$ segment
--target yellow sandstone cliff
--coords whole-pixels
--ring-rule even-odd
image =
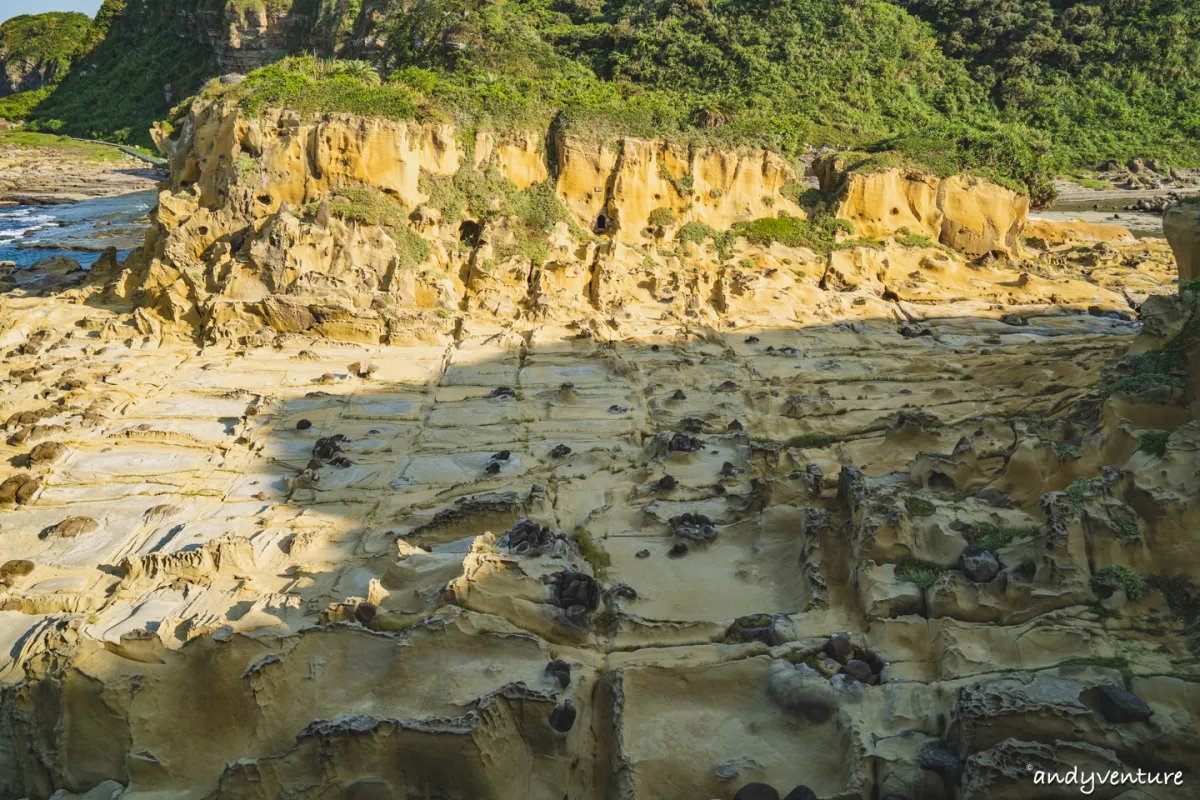
[[[875,237],[893,236],[905,230],[912,234],[926,236],[970,256],[978,256],[990,252],[1017,253],[1022,229],[1028,218],[1028,197],[981,178],[957,175],[942,179],[924,169],[899,167],[885,169],[847,170],[843,156],[824,156],[814,167],[823,190],[835,196],[835,213],[838,218],[851,221],[860,235]]]

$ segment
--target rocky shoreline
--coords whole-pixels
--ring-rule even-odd
[[[96,145],[110,151],[111,157],[99,159],[92,154],[82,155],[72,149],[55,146],[29,146],[0,141],[0,207],[16,205],[52,205],[78,202],[83,200],[120,195],[155,188],[156,183],[165,176],[161,169],[115,148]]]

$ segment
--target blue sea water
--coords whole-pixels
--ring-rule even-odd
[[[72,258],[88,269],[106,247],[116,246],[122,259],[134,248],[140,245],[146,228],[146,216],[157,202],[156,191],[145,191],[61,205],[0,207],[0,261],[11,261],[21,266],[27,266],[41,259],[59,256]]]

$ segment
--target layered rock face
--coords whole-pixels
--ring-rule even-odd
[[[844,162],[836,156],[828,156],[814,166],[823,190],[836,195],[836,216],[854,222],[857,231],[866,236],[892,236],[904,230],[928,237],[968,255],[976,256],[991,252],[1016,253],[1019,247],[1018,239],[1028,216],[1028,198],[1002,186],[971,176],[954,176],[942,179],[923,169],[899,168],[870,171],[846,171]]]
[[[469,304],[505,314],[512,305],[544,305],[587,285],[581,300],[615,293],[610,283],[625,280],[629,246],[652,242],[667,244],[689,222],[721,231],[738,222],[784,212],[803,219],[804,212],[785,192],[798,178],[786,161],[770,152],[737,153],[673,148],[662,143],[629,139],[606,144],[566,138],[547,144],[536,131],[498,138],[485,131],[464,148],[452,128],[340,116],[307,123],[288,111],[247,119],[236,108],[203,104],[193,109],[177,141],[161,141],[172,160],[171,186],[162,192],[156,226],[129,265],[117,293],[149,308],[166,321],[201,327],[211,336],[242,335],[265,322],[280,330],[305,330],[323,321],[293,309],[296,305],[337,307],[349,339],[378,342],[413,316],[444,314]],[[540,259],[507,254],[522,235],[504,218],[478,222],[494,208],[467,208],[450,224],[433,193],[461,174],[501,182],[513,193],[544,185],[568,213],[553,227],[532,231],[550,247]],[[321,202],[338,204],[340,189],[369,189],[401,219],[390,231],[318,215]],[[502,290],[494,285],[493,264],[504,274],[525,276]],[[419,257],[406,259],[403,246],[417,236],[427,243]]]
[[[951,178],[930,188],[939,226],[816,249],[730,233],[730,225],[786,212],[799,221],[794,171],[772,155],[482,133],[465,144],[450,129],[338,117],[311,124],[278,112],[251,119],[214,105],[197,109],[172,147],[172,174],[141,252],[82,271],[10,276],[0,306],[7,472],[0,474],[0,653],[0,797],[159,795],[204,798],[788,798],[1073,798],[1077,787],[1034,784],[1037,771],[1183,771],[1183,785],[1098,786],[1094,797],[1195,797],[1200,748],[1195,640],[1200,427],[1186,390],[1200,297],[1175,285],[1175,263],[1166,243],[1042,223],[1036,246],[990,247],[982,260],[938,243],[946,224],[1022,217],[1019,199],[1005,212],[991,187]],[[968,198],[936,205],[954,187]]]

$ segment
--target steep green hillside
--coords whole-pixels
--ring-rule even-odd
[[[293,57],[259,70],[240,86],[214,85],[205,91],[254,106],[288,105],[312,114],[341,110],[403,118],[452,117],[462,126],[562,125],[602,136],[619,132],[770,146],[792,156],[819,145],[888,151],[943,172],[968,169],[1027,186],[1036,199],[1046,199],[1054,173],[1101,161],[1150,156],[1175,165],[1200,164],[1200,12],[1185,0],[746,0],[106,0],[93,32],[101,41],[62,84],[30,113],[36,127],[146,143],[148,126],[220,70],[211,42],[271,19],[266,58],[304,51],[351,61],[343,64]]]
[[[973,78],[1007,118],[1046,132],[1072,161],[1088,162],[1154,155],[1196,163],[1200,136],[1200,4],[1188,0],[904,0],[908,9],[934,24],[944,53],[967,63]]]
[[[0,117],[18,120],[49,93],[47,87],[66,75],[73,61],[83,50],[92,22],[86,15],[75,13],[51,12],[35,15],[19,15],[0,23]]]
[[[92,50],[77,62],[64,81],[28,115],[34,129],[150,146],[148,130],[155,120],[164,117],[172,106],[217,72],[217,63],[200,30],[187,22],[196,5],[195,0],[105,0],[97,16],[91,38]]]

